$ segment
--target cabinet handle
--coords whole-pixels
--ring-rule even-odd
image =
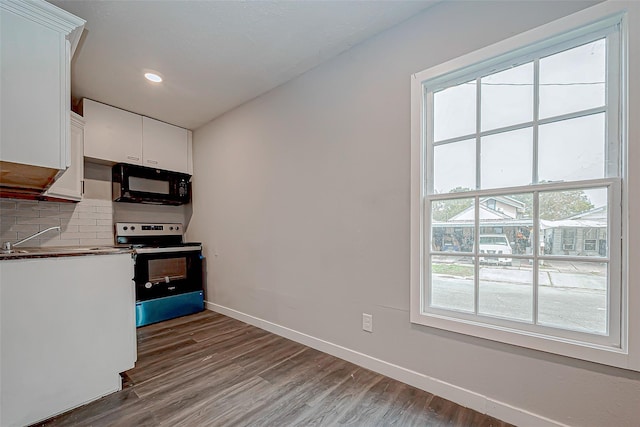
[[[127,159],[132,160],[138,161],[139,159],[139,157],[129,156],[127,156]]]
[[[156,165],[157,163],[158,165],[158,162],[154,160],[147,160],[147,163]]]

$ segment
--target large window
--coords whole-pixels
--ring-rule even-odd
[[[619,16],[550,37],[542,31],[520,39],[534,39],[484,59],[478,53],[415,75],[414,87],[414,122],[414,152],[420,168],[413,215],[419,217],[413,224],[414,241],[419,240],[412,251],[415,268],[412,293],[412,322],[575,356],[575,345],[606,352],[624,352],[624,290],[622,262],[624,252],[622,210],[625,156],[624,141],[623,18]],[[598,361],[607,359],[587,355],[580,357]]]

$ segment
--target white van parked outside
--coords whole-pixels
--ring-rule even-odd
[[[498,255],[512,255],[512,249],[505,234],[485,234],[479,236],[479,254]],[[508,265],[508,266],[512,265],[512,257],[480,257],[479,262],[485,264]]]

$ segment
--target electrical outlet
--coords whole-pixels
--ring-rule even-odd
[[[373,332],[373,319],[372,315],[364,313],[362,315],[362,329],[365,331],[369,332]]]

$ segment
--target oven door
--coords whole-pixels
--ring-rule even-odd
[[[144,253],[144,249],[139,250],[135,256],[135,267],[134,280],[136,287],[136,301],[143,301],[197,291],[202,291],[203,287],[202,274],[202,256],[200,250],[184,250],[188,248],[178,248],[175,252],[168,248],[160,252]]]

